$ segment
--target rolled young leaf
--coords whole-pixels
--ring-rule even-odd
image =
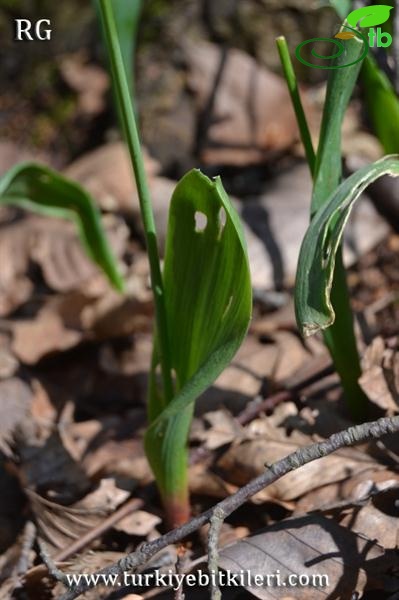
[[[298,265],[295,290],[295,303],[297,322],[302,333],[306,336],[311,335],[332,325],[335,319],[334,311],[330,298],[336,258],[344,230],[354,204],[366,187],[383,175],[399,176],[399,155],[392,155],[384,158],[359,170],[343,182],[316,213],[313,218],[302,243]]]
[[[192,415],[194,401],[206,390],[229,363],[238,349],[248,328],[252,306],[252,298],[248,258],[241,223],[219,179],[212,181],[197,170],[192,170],[178,183],[172,198],[169,215],[164,271],[165,298],[173,368],[175,373],[175,395],[171,402],[166,403],[162,391],[157,388],[155,375],[158,359],[155,353],[150,389],[149,408],[150,425],[145,438],[146,451],[169,512],[176,513],[173,507],[182,506],[187,498],[187,437]]]
[[[74,221],[78,228],[82,242],[87,253],[92,259],[103,271],[113,286],[121,292],[124,288],[124,282],[117,265],[116,260],[106,238],[101,221],[100,214],[94,202],[85,190],[77,184],[46,167],[32,163],[23,163],[13,167],[0,178],[0,204],[10,204],[49,216],[61,217]]]

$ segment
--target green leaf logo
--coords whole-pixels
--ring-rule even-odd
[[[357,27],[358,23],[361,27],[371,27],[380,25],[384,23],[389,19],[392,6],[382,5],[373,5],[375,6],[366,7],[355,10],[350,13],[347,18],[347,22],[353,27]]]

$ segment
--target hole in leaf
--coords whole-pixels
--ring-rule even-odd
[[[227,217],[225,209],[221,207],[218,213],[218,219],[219,229],[218,236],[218,240],[220,240],[225,226],[227,221]]]
[[[195,215],[195,232],[200,233],[201,233],[206,230],[208,220],[206,215],[200,211],[196,211],[194,217]]]
[[[225,226],[227,221],[227,217],[225,209],[222,207],[221,207],[218,214],[220,226],[222,230]]]

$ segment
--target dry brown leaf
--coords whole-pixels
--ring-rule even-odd
[[[95,335],[97,339],[107,339],[120,337],[141,331],[151,331],[153,312],[153,304],[151,292],[144,285],[143,279],[135,278],[130,278],[130,283],[134,285],[129,286],[127,297],[112,291],[111,290],[95,301],[89,304],[83,308],[81,315],[82,324],[85,329],[89,330]]]
[[[124,502],[129,498],[130,492],[117,486],[114,478],[101,479],[97,488],[82,499],[82,500],[75,504],[75,508],[98,511],[104,514],[109,514],[113,512]]]
[[[372,494],[398,485],[399,475],[393,471],[387,470],[381,470],[377,471],[372,467],[342,482],[335,482],[310,491],[298,500],[295,505],[294,515],[299,515],[316,510],[326,510],[342,504],[342,502],[349,503],[359,503]]]
[[[247,428],[248,436],[253,439],[231,447],[227,451],[219,460],[217,464],[229,482],[240,486],[264,472],[266,464],[272,464],[300,447],[310,444],[313,438],[294,430],[289,437],[284,428],[280,427],[269,418],[254,420]],[[298,498],[314,489],[333,482],[342,481],[358,473],[371,468],[376,470],[385,468],[359,450],[350,448],[339,451],[316,461],[309,463],[299,470],[293,471],[267,488],[266,493],[270,499],[280,501],[288,501]]]
[[[272,377],[278,356],[278,347],[274,344],[263,344],[253,336],[247,336],[230,365],[221,374],[210,389],[205,392],[198,402],[198,409],[199,413],[207,412],[222,404],[232,411],[242,410],[248,401],[258,394],[265,377]]]
[[[279,573],[283,586],[276,586],[276,579],[271,579],[271,585],[262,587],[245,586],[248,591],[258,598],[265,600],[287,597],[288,577],[293,574],[312,577],[326,574],[329,585],[301,586],[292,587],[296,600],[321,600],[327,597],[350,598],[354,592],[362,593],[365,588],[387,589],[387,573],[394,560],[393,553],[384,552],[383,548],[368,538],[357,534],[320,515],[313,515],[308,517],[289,519],[269,528],[264,532],[245,539],[221,550],[218,563],[222,569],[237,573],[250,571],[253,578],[257,574],[263,578],[268,574]],[[399,589],[399,583],[391,577],[390,584]]]
[[[92,64],[88,64],[84,54],[81,52],[62,58],[59,64],[60,71],[65,81],[78,95],[78,108],[83,114],[91,116],[99,113],[105,108],[105,94],[109,87],[109,78],[106,72],[99,66]]]
[[[251,271],[251,277],[253,288],[272,289],[282,285],[289,286],[294,284],[300,247],[309,223],[309,199],[311,195],[311,180],[307,164],[294,167],[280,175],[270,182],[262,195],[246,200],[239,210],[245,225],[245,235],[247,240]],[[344,253],[345,263],[351,265],[361,256],[370,250],[387,236],[388,227],[386,222],[377,214],[371,203],[366,201],[358,204],[355,208],[348,225]]]
[[[380,337],[374,339],[370,346],[366,349],[363,359],[363,373],[359,381],[361,386],[371,401],[384,410],[392,414],[398,411],[399,387],[399,355],[396,349],[386,347],[385,341]]]
[[[201,495],[220,499],[224,498],[237,491],[237,487],[228,483],[216,474],[205,468],[203,464],[191,465],[189,471],[189,485],[191,494]]]
[[[2,583],[0,587],[0,600],[10,600],[11,596],[12,593],[15,587],[15,583],[12,579],[8,579]]]
[[[209,424],[209,428],[202,427],[198,424],[196,431],[191,433],[190,438],[192,440],[203,442],[204,447],[210,450],[214,450],[235,440],[240,441],[245,435],[245,431],[237,422],[230,412],[224,409],[207,413],[202,418]]]
[[[33,288],[32,282],[26,277],[29,261],[29,254],[30,250],[27,224],[22,222],[11,224],[3,227],[0,238],[0,263],[2,267],[0,271],[0,316],[5,316],[27,300],[30,296]]]
[[[287,148],[292,145],[299,135],[285,83],[281,78],[266,69],[259,66],[254,59],[242,51],[230,48],[224,49],[210,43],[202,42],[186,46],[186,52],[189,72],[188,77],[189,86],[196,96],[198,110],[203,114],[207,110],[209,126],[202,148],[201,158],[208,164],[224,164],[245,165],[263,161],[272,154]]]
[[[370,502],[367,505],[359,509],[353,508],[340,522],[341,525],[349,528],[354,532],[368,537],[373,540],[378,540],[378,542],[383,548],[395,550],[398,544],[398,535],[397,526],[398,522],[397,515],[394,516],[383,513]]]
[[[58,431],[54,431],[51,435],[44,440],[27,439],[25,430],[18,440],[18,452],[20,459],[20,475],[25,487],[46,494],[53,499],[69,504],[75,501],[88,491],[90,482],[81,465],[76,462],[65,447]]]
[[[123,518],[114,525],[114,529],[121,531],[129,535],[132,535],[140,537],[147,537],[155,528],[158,525],[162,522],[161,518],[155,515],[142,510],[138,510],[133,513]]]
[[[30,261],[38,265],[48,286],[56,291],[67,292],[78,289],[85,284],[85,291],[89,291],[88,283],[97,282],[96,296],[101,295],[110,288],[104,276],[87,256],[77,235],[76,229],[73,224],[61,219],[46,218],[33,215],[27,215],[15,222],[4,222],[0,238],[0,260],[2,267],[0,274],[0,316],[5,316],[29,299],[34,285],[27,275]],[[104,220],[107,236],[116,255],[121,256],[125,251],[129,232],[123,221],[109,214]]]
[[[34,514],[39,536],[45,541],[48,547],[50,555],[54,556],[58,551],[67,547],[98,524],[105,517],[105,512],[97,509],[90,510],[83,508],[76,508],[58,504],[47,500],[30,490],[26,490]]]
[[[109,477],[117,476],[126,477],[128,480],[142,484],[146,484],[153,480],[153,476],[147,460],[144,453],[141,441],[133,439],[113,441],[115,440],[104,441],[98,448],[88,451],[82,462],[83,467],[90,477],[98,476]]]
[[[137,191],[126,146],[120,142],[115,142],[106,145],[84,156],[73,163],[66,169],[65,174],[83,185],[97,201],[102,210],[120,212],[134,215],[137,228],[141,231],[142,227]],[[148,177],[155,219],[159,236],[160,245],[163,246],[166,232],[168,210],[171,197],[176,183],[158,175],[159,169],[159,164],[145,153],[145,165]]]
[[[32,365],[38,362],[42,358],[56,352],[64,351],[72,348],[78,344],[83,338],[83,334],[79,331],[66,328],[61,317],[57,314],[45,308],[39,314],[35,319],[22,321],[16,321],[13,325],[13,333],[12,350],[22,363]]]
[[[90,550],[79,554],[68,561],[64,570],[70,573],[92,573],[97,572],[117,562],[125,557],[125,553],[114,551],[94,551]],[[112,588],[101,585],[85,592],[85,600],[105,600]],[[58,582],[53,591],[53,598],[60,598],[65,592],[65,586]]]
[[[0,175],[3,175],[6,171],[19,162],[33,160],[41,162],[48,162],[48,158],[41,152],[36,152],[34,153],[26,148],[19,145],[11,141],[5,140],[4,139],[0,141]]]
[[[120,211],[128,213],[139,210],[137,193],[127,147],[121,142],[112,142],[86,154],[74,162],[65,170],[65,174],[83,185],[92,195],[103,210],[112,211]],[[145,153],[145,163],[147,174],[151,179],[159,172],[159,164]]]
[[[88,257],[77,234],[75,225],[60,219],[29,217],[27,232],[30,240],[30,257],[41,267],[44,278],[49,287],[57,291],[66,292],[77,289],[94,277],[102,281],[102,291],[109,289],[109,285],[104,276],[93,262]],[[116,257],[122,256],[126,248],[129,232],[125,223],[119,218],[113,215],[108,215],[102,220],[108,239]]]
[[[295,373],[299,370],[309,357],[309,354],[302,343],[298,336],[290,332],[282,331],[274,333],[273,337],[278,349],[278,359],[276,364],[276,368],[274,373],[274,377],[277,382],[284,382]]]
[[[10,337],[4,334],[0,334],[0,379],[7,379],[11,377],[15,374],[17,370],[19,365],[18,361],[11,351],[10,344]]]
[[[30,412],[32,397],[32,393],[28,385],[19,379],[15,378],[0,381],[0,451],[7,455],[11,454],[10,444],[17,430],[22,428],[30,419]]]
[[[33,420],[36,425],[36,432],[37,440],[45,440],[50,434],[53,429],[57,419],[57,410],[51,401],[48,393],[40,381],[36,379],[31,382],[33,394],[30,413]]]

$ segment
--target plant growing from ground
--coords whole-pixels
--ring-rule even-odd
[[[149,258],[155,309],[154,347],[149,384],[148,407],[149,426],[145,436],[145,450],[158,484],[170,526],[180,524],[189,518],[189,506],[187,472],[187,439],[195,401],[213,382],[233,357],[244,337],[250,320],[252,301],[248,259],[241,224],[219,178],[212,181],[196,170],[189,172],[177,185],[170,204],[164,267],[161,273],[156,232],[135,117],[129,91],[110,0],[99,0],[99,7],[124,134],[129,149],[137,184]]]
[[[195,401],[213,382],[234,356],[241,343],[249,325],[252,303],[248,258],[241,223],[219,179],[211,180],[197,170],[190,171],[177,185],[171,201],[163,273],[161,269],[154,218],[131,95],[132,86],[127,76],[127,70],[132,68],[130,53],[133,47],[126,39],[123,3],[99,0],[97,6],[100,15],[110,63],[113,87],[123,132],[130,154],[138,190],[148,256],[155,309],[154,350],[149,380],[148,407],[149,424],[145,437],[145,449],[163,500],[169,525],[177,525],[187,520],[190,513],[187,474],[187,439]],[[99,213],[93,201],[80,186],[45,167],[29,163],[16,166],[0,178],[0,202],[12,204],[49,215],[72,219],[77,223],[84,247],[117,289],[123,291],[123,280],[103,231]],[[137,23],[137,19],[131,19],[130,34]],[[119,38],[125,39],[123,54]]]
[[[396,157],[388,157],[355,173],[342,184],[341,135],[342,121],[356,82],[362,62],[358,60],[364,50],[362,42],[356,37],[342,41],[346,50],[331,64],[318,148],[316,154],[314,151],[293,68],[285,39],[280,37],[277,42],[286,79],[292,99],[313,182],[313,190],[311,206],[311,223],[302,244],[298,265],[295,290],[295,301],[298,326],[304,335],[311,335],[321,330],[344,389],[351,414],[358,421],[367,416],[367,400],[358,383],[361,371],[355,336],[344,267],[342,260],[342,238],[344,227],[350,214],[353,204],[365,187],[384,174],[399,176],[399,163]],[[346,28],[344,23],[341,32]]]

